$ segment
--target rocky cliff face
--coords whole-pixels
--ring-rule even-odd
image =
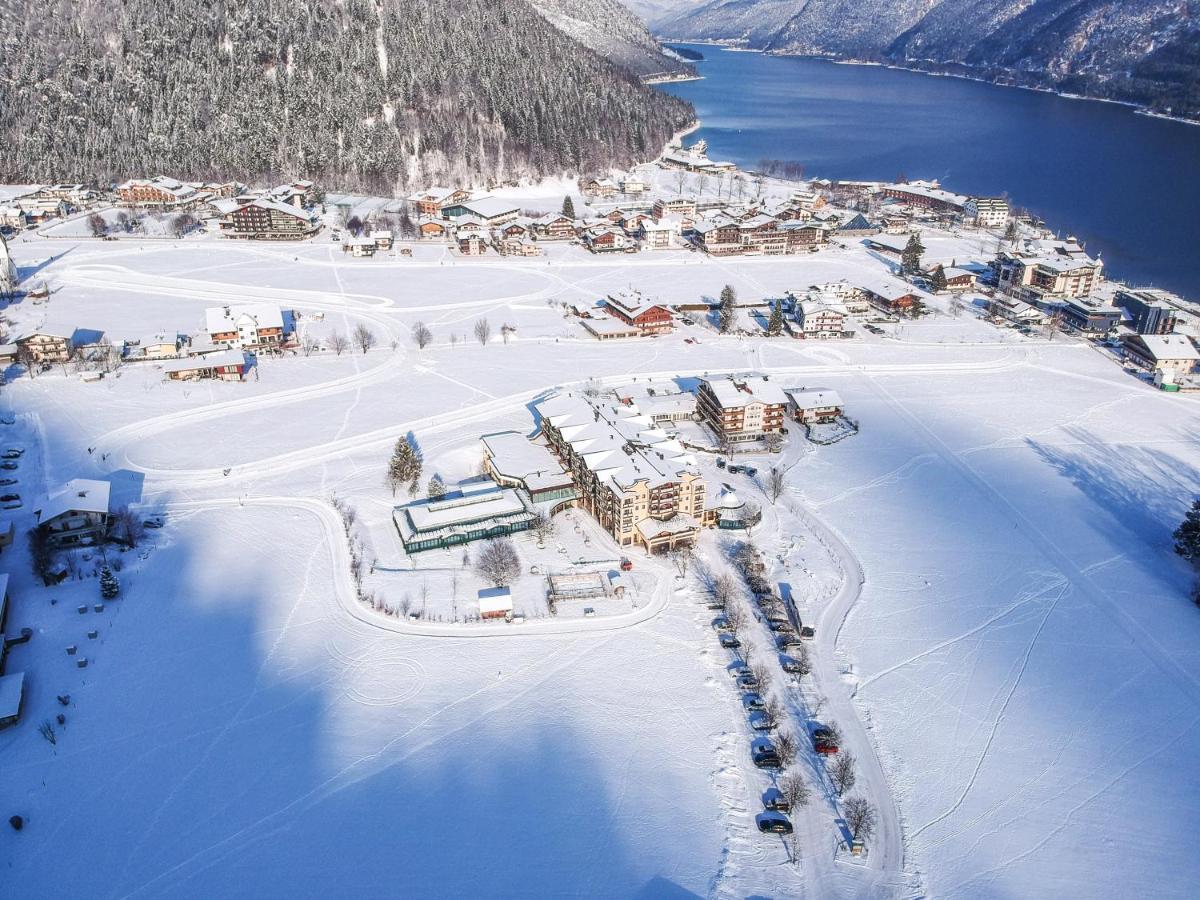
[[[888,62],[971,75],[997,81],[1045,87],[1138,103],[1163,112],[1200,118],[1200,3],[1195,0],[709,0],[697,3],[686,0],[626,0],[647,14],[655,32],[668,37],[739,41],[756,48],[779,52],[818,54]]]

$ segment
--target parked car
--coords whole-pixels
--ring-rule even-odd
[[[729,464],[727,467],[727,471],[732,474],[739,474],[743,471],[743,467],[741,465],[733,464]]]
[[[784,651],[793,646],[798,646],[802,643],[799,637],[792,633],[783,633],[776,636],[776,644],[778,649]]]
[[[720,634],[720,644],[723,648],[730,649],[736,649],[741,647],[741,642],[731,633],[725,632]]]
[[[769,713],[764,710],[758,710],[751,712],[749,718],[749,723],[752,729],[756,731],[769,731],[775,727],[775,722]]]
[[[750,466],[742,466],[742,472],[748,476],[753,477],[757,475],[757,471],[756,467]]]
[[[779,657],[780,664],[784,671],[790,673],[802,673],[803,667],[799,661],[792,657],[782,653]]]
[[[725,610],[725,603],[714,598],[710,598],[706,603],[706,608],[710,610]]]
[[[14,416],[4,416],[0,418],[0,424],[6,425],[10,425],[14,424],[15,420]]]
[[[0,464],[0,469],[9,470],[15,470],[19,468],[19,466],[17,462],[10,460],[6,460]]]
[[[586,617],[594,617],[596,613],[594,608],[590,607],[585,607],[582,614]]]
[[[815,637],[815,628],[810,626],[803,626],[800,631],[800,637],[803,639],[811,639]]]
[[[762,795],[763,805],[766,810],[781,812],[789,812],[791,808],[790,804],[787,800],[782,791],[775,787],[771,787]]]
[[[727,617],[723,616],[719,616],[713,619],[711,624],[713,628],[719,631],[729,631],[731,627],[730,623]]]
[[[6,510],[13,510],[18,509],[22,507],[22,502],[19,500],[17,500],[12,502],[4,503],[2,508]]]
[[[794,631],[791,624],[787,619],[777,618],[767,618],[768,626],[772,632],[786,632],[790,633]]]
[[[724,458],[718,457],[716,461],[717,468],[725,468],[726,462]]]
[[[158,529],[163,527],[164,523],[162,516],[153,516],[143,520],[143,527],[150,529]]]
[[[736,663],[728,667],[729,674],[735,679],[751,674],[749,667],[743,663]]]
[[[19,480],[15,478],[2,478],[0,481],[0,486],[8,486],[18,484]]]
[[[738,678],[736,682],[737,687],[744,691],[757,691],[760,686],[757,678],[752,675],[746,675]]]
[[[748,692],[743,694],[742,699],[742,703],[747,710],[760,710],[764,708],[765,704],[761,696],[755,692]]]
[[[779,812],[767,811],[756,816],[756,822],[761,833],[788,835],[792,833],[793,829],[792,825],[786,816]]]
[[[839,745],[835,733],[829,728],[823,726],[819,726],[812,729],[812,738],[815,749],[817,753],[828,755],[836,754],[839,750]]]
[[[5,449],[1,455],[0,453],[0,458],[7,459],[19,459],[25,451],[21,448],[11,447]]]
[[[20,500],[20,496],[16,494],[7,494],[3,495],[0,495],[0,502],[9,502],[13,501]]]
[[[752,761],[757,768],[781,768],[781,761],[775,748],[771,742],[765,738],[758,738],[753,741],[751,747]]]

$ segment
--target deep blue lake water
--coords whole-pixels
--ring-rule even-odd
[[[1163,286],[1200,301],[1200,126],[1151,118],[1119,105],[1063,98],[1043,93],[879,67],[842,65],[822,60],[725,51],[715,46],[687,45],[705,54],[698,67],[702,80],[663,85],[664,90],[693,102],[702,124],[688,139],[706,138],[713,159],[728,159],[751,169],[763,158],[795,160],[805,165],[807,176],[856,180],[890,180],[902,173],[911,178],[939,178],[948,189],[964,194],[999,195],[1006,192],[1014,204],[1028,208],[1062,233],[1079,236],[1093,254],[1101,252],[1110,276],[1141,285]]]

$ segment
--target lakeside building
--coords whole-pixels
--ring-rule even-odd
[[[552,449],[572,475],[579,490],[579,503],[622,547],[641,546],[651,553],[665,552],[678,546],[694,544],[701,528],[716,524],[717,509],[706,509],[707,489],[691,453],[634,406],[608,399],[565,393],[535,403],[544,436]]]
[[[1008,202],[1001,198],[972,197],[967,199],[963,206],[964,218],[970,223],[982,228],[995,229],[1005,228],[1010,218],[1010,208]]]
[[[1061,301],[1057,306],[1057,312],[1063,325],[1068,328],[1086,334],[1102,335],[1109,333],[1121,323],[1122,311],[1106,301],[1089,297]]]
[[[440,498],[416,499],[393,510],[393,522],[407,554],[434,549],[443,549],[485,539],[509,535],[528,530],[539,513],[529,495],[522,490],[499,485],[491,477],[481,476],[460,481],[451,492]]]
[[[690,147],[683,147],[681,143],[672,144],[659,160],[661,167],[707,174],[719,174],[737,171],[733,162],[709,160],[707,153],[707,141],[700,139]]]
[[[941,189],[938,180],[916,181],[900,184],[887,184],[880,187],[877,192],[883,197],[897,200],[907,205],[936,212],[955,213],[962,213],[968,201],[967,197]]]
[[[1166,291],[1151,289],[1120,289],[1115,294],[1114,305],[1124,310],[1129,315],[1129,324],[1136,333],[1144,335],[1163,335],[1172,333],[1178,324],[1178,309],[1169,301],[1175,298]]]
[[[1103,265],[1102,261],[1089,257],[1081,245],[1073,240],[1061,241],[1028,241],[1011,250],[1001,250],[993,264],[1000,291],[1028,303],[1040,305],[1050,300],[1085,297],[1095,292],[1100,283]]]
[[[788,398],[784,391],[765,375],[719,375],[701,379],[697,392],[697,407],[701,417],[721,442],[731,444],[764,439],[768,434],[781,434]]]
[[[1181,334],[1137,334],[1125,338],[1123,342],[1126,359],[1139,367],[1154,373],[1172,372],[1177,376],[1190,374],[1195,371],[1200,358],[1200,353],[1191,339]]]

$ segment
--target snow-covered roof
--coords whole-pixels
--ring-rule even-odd
[[[257,328],[283,328],[282,311],[278,305],[265,303],[206,308],[206,330],[209,334],[236,331],[240,322],[248,318],[253,321]]]
[[[663,307],[664,305],[643,295],[640,290],[621,290],[608,295],[604,301],[607,305],[633,318],[638,316],[650,309],[656,307]]]
[[[836,391],[827,389],[800,389],[785,391],[795,408],[804,410],[844,406],[842,399]]]
[[[1155,359],[1179,359],[1196,360],[1200,359],[1200,353],[1192,342],[1187,336],[1178,334],[1167,334],[1165,335],[1139,335],[1140,340]]]
[[[636,528],[646,540],[651,540],[661,534],[677,534],[696,530],[698,526],[697,520],[687,514],[677,513],[667,519],[662,520],[651,518],[645,518],[637,523]]]
[[[315,221],[315,215],[297,206],[274,199],[264,197],[252,201],[248,204],[244,204],[238,208],[256,207],[261,209],[277,211],[310,222]]]
[[[199,356],[170,361],[164,364],[163,368],[166,373],[175,373],[222,367],[245,365],[245,356],[243,351],[235,349],[227,349]]]
[[[539,414],[554,426],[574,451],[583,457],[588,468],[601,481],[620,493],[640,481],[648,482],[651,487],[678,481],[683,474],[696,474],[695,456],[687,451],[675,436],[668,434],[638,409],[609,398],[588,398],[572,393],[553,396],[536,404]]]
[[[17,672],[6,675],[0,676],[0,719],[8,719],[15,718],[19,713],[23,694],[24,672]]]
[[[778,385],[762,375],[721,375],[703,379],[724,409],[743,407],[756,401],[768,405],[785,405],[788,399],[784,391]]]
[[[472,213],[484,219],[489,219],[515,212],[519,212],[520,207],[512,202],[494,197],[485,197],[463,201],[459,204]]]
[[[571,483],[571,479],[557,459],[545,446],[530,440],[516,431],[504,431],[481,436],[481,440],[495,470],[503,476],[522,480],[531,490]]]
[[[513,611],[513,603],[510,589],[506,587],[492,587],[494,588],[481,589],[478,593],[478,601],[481,615],[500,613],[507,613]]]
[[[34,510],[40,525],[69,512],[109,513],[110,483],[106,481],[87,479],[73,479],[59,491],[46,497],[39,509]]]

